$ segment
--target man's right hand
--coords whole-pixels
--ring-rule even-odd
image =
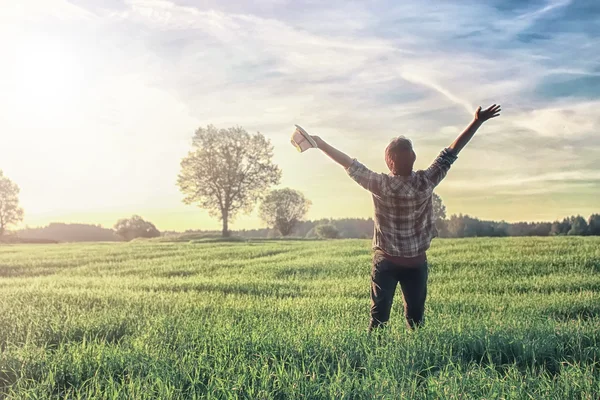
[[[481,107],[480,107],[476,110],[475,115],[475,120],[480,122],[482,123],[492,118],[494,118],[500,115],[501,107],[502,106],[494,104],[483,111]]]

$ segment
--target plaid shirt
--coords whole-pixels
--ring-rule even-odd
[[[431,240],[438,234],[434,221],[432,198],[433,191],[446,175],[451,165],[458,157],[449,149],[444,149],[427,170],[413,171],[410,176],[403,176],[379,173],[374,173],[355,159],[346,171],[358,184],[372,193],[374,205],[374,228],[373,249],[379,249],[391,256],[400,257],[415,257],[429,249]]]

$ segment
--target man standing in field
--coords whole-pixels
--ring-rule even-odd
[[[485,110],[478,108],[473,121],[457,139],[436,158],[427,170],[412,171],[416,157],[411,141],[403,137],[394,138],[385,150],[385,160],[390,172],[389,174],[375,173],[354,159],[333,147],[317,136],[311,136],[318,148],[346,169],[347,173],[361,186],[371,192],[374,204],[374,232],[373,245],[374,253],[371,277],[371,314],[369,332],[389,321],[390,312],[397,284],[400,283],[403,296],[405,316],[408,326],[412,329],[424,323],[424,308],[427,290],[428,267],[426,253],[430,246],[430,241],[438,235],[434,222],[432,199],[433,190],[443,179],[460,152],[471,139],[480,126],[487,120],[498,116],[501,110],[499,105],[494,104]]]

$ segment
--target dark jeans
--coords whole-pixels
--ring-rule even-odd
[[[412,329],[424,323],[424,308],[427,291],[428,265],[426,261],[422,266],[408,267],[396,264],[389,260],[379,257],[374,259],[371,277],[371,318],[369,326],[370,331],[386,323],[389,319],[393,300],[397,285],[399,282],[403,295],[405,316],[408,326]]]

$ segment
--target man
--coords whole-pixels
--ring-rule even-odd
[[[427,170],[412,171],[416,155],[409,140],[403,137],[396,138],[385,148],[385,161],[390,170],[390,174],[379,174],[370,170],[356,160],[336,149],[317,136],[311,136],[319,149],[345,168],[350,176],[361,186],[371,192],[374,204],[374,232],[373,245],[374,253],[371,277],[371,315],[369,331],[385,324],[388,320],[397,284],[400,283],[403,296],[405,316],[408,326],[412,329],[424,323],[424,308],[427,290],[428,267],[426,253],[430,246],[430,241],[438,235],[434,222],[432,199],[433,190],[445,176],[460,152],[484,122],[499,115],[501,108],[495,104],[484,110],[478,107],[473,121],[457,139],[436,158]]]

